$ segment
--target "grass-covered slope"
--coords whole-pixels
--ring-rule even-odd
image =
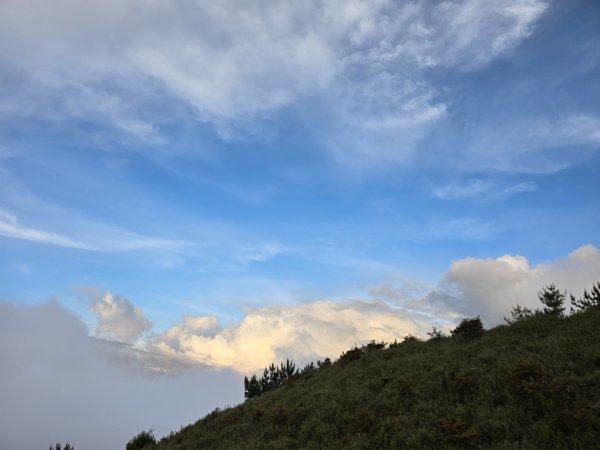
[[[458,335],[424,342],[405,342],[393,348],[364,353],[359,359],[343,363],[339,361],[312,374],[297,378],[266,394],[236,407],[213,413],[163,440],[154,449],[312,449],[461,448],[542,449],[546,448],[587,449],[600,447],[600,311],[594,310],[564,318],[538,316],[487,331],[481,337],[469,339]]]

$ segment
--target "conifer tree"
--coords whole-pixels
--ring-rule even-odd
[[[554,315],[563,318],[565,309],[564,304],[566,297],[566,291],[561,293],[554,283],[551,283],[538,292],[538,297],[540,301],[544,306],[541,313],[548,315]]]
[[[571,293],[571,303],[574,309],[578,311],[584,311],[590,309],[600,309],[600,282],[597,282],[592,285],[590,292],[584,289],[583,297],[576,299]]]

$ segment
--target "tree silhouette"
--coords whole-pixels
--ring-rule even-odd
[[[68,442],[67,442],[63,448],[60,443],[56,443],[55,447],[51,445],[49,449],[50,450],[74,450],[74,445],[73,445]]]
[[[566,291],[561,293],[554,283],[551,283],[538,292],[538,297],[544,308],[542,309],[542,313],[548,315],[552,315],[560,317],[563,317],[565,308],[564,304],[566,297]]]
[[[574,309],[578,311],[584,311],[590,309],[600,309],[600,282],[597,282],[592,285],[590,292],[584,289],[583,297],[576,299],[571,293],[571,303]]]

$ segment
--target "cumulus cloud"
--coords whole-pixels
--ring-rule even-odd
[[[571,291],[576,296],[581,294],[584,288],[589,288],[594,282],[599,281],[600,271],[600,251],[594,245],[586,245],[577,249],[564,258],[549,263],[532,266],[524,256],[516,255],[506,255],[493,259],[464,258],[453,262],[441,283],[439,290],[432,295],[431,299],[464,315],[480,314],[487,323],[492,324],[500,323],[504,316],[508,316],[512,307],[518,304],[530,307],[540,307],[536,292],[549,283],[554,283],[562,290]]]
[[[100,121],[149,143],[163,143],[159,125],[145,112],[157,98],[164,107],[171,99],[192,108],[200,120],[211,124],[225,137],[239,124],[271,116],[285,108],[308,99],[316,100],[329,118],[329,147],[338,159],[346,162],[361,159],[407,160],[424,133],[445,114],[448,106],[438,99],[438,88],[426,80],[426,71],[435,66],[460,71],[477,69],[511,50],[531,33],[534,25],[548,5],[544,0],[479,1],[475,0],[396,2],[389,0],[262,2],[180,0],[169,3],[139,0],[79,2],[75,0],[60,0],[55,2],[6,0],[0,6],[0,48],[5,68],[2,113],[10,115],[66,116],[87,120]]]
[[[464,258],[453,262],[436,287],[430,288],[411,280],[371,287],[368,291],[375,299],[398,305],[413,314],[419,314],[429,318],[430,322],[448,328],[464,317],[480,316],[489,327],[503,322],[503,318],[510,315],[511,308],[517,304],[533,308],[540,307],[537,292],[549,283],[554,283],[562,290],[570,291],[576,296],[582,295],[583,289],[589,289],[593,283],[600,280],[600,251],[594,245],[585,245],[571,252],[568,256],[549,263],[532,266],[526,257],[519,255],[506,255],[495,258]]]
[[[151,328],[151,322],[144,315],[142,311],[125,298],[116,296],[107,291],[102,297],[90,305],[90,310],[96,315],[97,319],[96,335],[103,337],[113,338],[126,343],[132,343],[143,333]]]
[[[241,402],[243,395],[241,376],[226,370],[187,371],[176,376],[150,376],[148,371],[132,370],[130,348],[121,344],[90,338],[83,322],[54,302],[32,307],[18,307],[8,302],[0,301],[0,396],[2,403],[0,410],[0,448],[16,450],[44,449],[54,443],[70,441],[77,449],[98,450],[123,448],[128,440],[143,429],[154,428],[157,435],[161,436],[196,420],[216,407]]]
[[[480,315],[488,326],[499,324],[515,304],[538,307],[537,293],[543,286],[551,282],[578,295],[596,281],[600,270],[600,251],[592,245],[585,245],[553,263],[532,266],[523,255],[506,255],[493,259],[466,258],[454,261],[435,288],[414,280],[402,278],[399,283],[374,286],[369,289],[371,299],[340,302],[324,301],[282,306],[272,305],[247,309],[241,321],[223,327],[216,316],[184,316],[181,322],[160,333],[154,333],[138,343],[134,359],[137,364],[155,371],[173,371],[192,366],[227,368],[246,374],[258,370],[272,362],[290,357],[301,363],[323,357],[335,358],[352,345],[365,343],[372,339],[390,341],[412,334],[423,336],[432,325],[450,328],[462,317]],[[111,294],[106,294],[99,304],[108,311],[108,325],[99,323],[99,331],[110,331],[122,340],[130,342],[150,327],[141,312],[125,301],[116,302]]]
[[[372,339],[389,341],[422,331],[423,325],[405,311],[377,301],[356,301],[344,303],[335,303],[327,300],[292,306],[270,306],[247,310],[245,317],[239,323],[219,330],[215,317],[185,317],[181,324],[173,326],[165,332],[155,336],[149,344],[149,349],[179,359],[191,360],[204,365],[230,368],[244,373],[259,370],[272,362],[291,357],[298,361],[306,361],[326,357],[337,358],[341,352],[353,345],[367,342]]]

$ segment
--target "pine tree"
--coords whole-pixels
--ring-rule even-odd
[[[580,311],[584,311],[590,309],[600,309],[600,282],[597,282],[592,285],[590,292],[584,289],[583,297],[576,299],[571,293],[571,303],[574,309]]]
[[[561,293],[554,283],[551,283],[538,292],[538,297],[540,301],[544,306],[541,313],[548,315],[554,315],[558,317],[563,317],[565,308],[564,304],[566,297],[566,291]]]
[[[244,395],[246,399],[250,399],[258,397],[262,394],[261,385],[255,374],[249,380],[248,377],[244,377],[244,384],[245,390]]]

